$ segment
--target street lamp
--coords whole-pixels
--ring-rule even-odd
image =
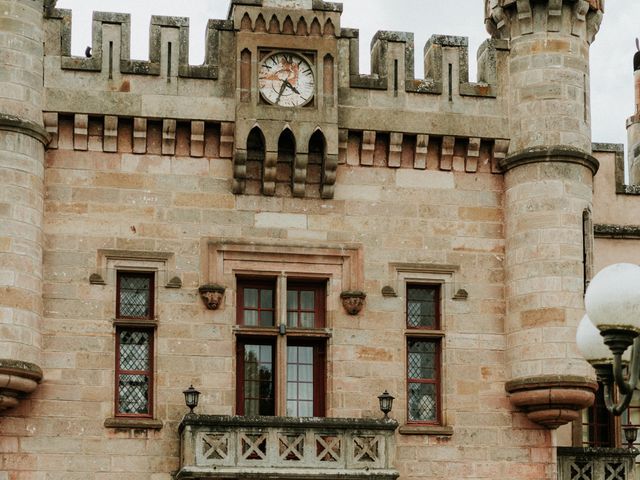
[[[384,414],[384,419],[388,419],[388,413],[391,412],[394,398],[396,398],[389,394],[386,389],[382,394],[378,396],[380,409]]]
[[[198,406],[200,392],[191,385],[189,388],[183,391],[186,406],[190,409],[190,414],[192,414],[194,409]]]
[[[604,398],[607,409],[613,414],[619,416],[627,409],[640,379],[640,265],[620,263],[605,268],[594,277],[586,291],[585,298],[586,315],[579,325],[576,339],[579,351],[594,366],[599,381],[604,385]],[[619,391],[619,402],[615,402],[614,389]],[[623,368],[628,365],[626,376]]]

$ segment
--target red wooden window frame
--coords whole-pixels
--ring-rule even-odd
[[[303,337],[291,337],[287,343],[287,347],[292,346],[304,346],[313,348],[313,374],[314,378],[313,385],[313,417],[324,417],[326,414],[325,407],[326,385],[326,342],[324,339],[320,340],[313,340]],[[287,387],[284,394],[287,398],[284,400],[288,400]],[[287,367],[290,361],[287,358]]]
[[[441,311],[441,286],[437,284],[419,284],[411,283],[406,286],[405,322],[407,330],[406,349],[406,373],[407,423],[421,425],[442,425],[442,368],[441,364],[442,354]],[[434,326],[409,326],[409,298],[411,289],[428,290],[434,292]],[[434,420],[413,420],[409,418],[411,409],[411,396],[410,389],[412,384],[430,384],[435,386],[435,404],[436,411]],[[435,348],[434,359],[434,378],[428,379],[410,377],[410,346],[414,342],[424,342],[433,344]]]
[[[155,276],[154,272],[143,272],[117,271],[116,292],[116,318],[121,319],[151,320],[154,319],[155,313]],[[139,317],[122,315],[121,310],[121,286],[123,277],[148,278],[149,282],[148,315]]]
[[[264,338],[247,336],[238,339],[236,351],[237,364],[236,385],[236,411],[237,415],[245,415],[245,358],[244,359],[245,346],[250,345],[258,345],[271,346],[272,350],[272,356],[271,360],[272,368],[273,413],[270,414],[266,413],[262,415],[275,416],[277,397],[277,382],[278,376],[276,348],[276,342],[274,338]]]
[[[154,409],[153,401],[154,381],[154,338],[155,328],[132,327],[120,326],[116,328],[116,352],[115,375],[115,416],[120,417],[152,418]],[[120,345],[121,332],[145,332],[149,335],[148,370],[126,370],[121,368]],[[120,378],[123,375],[143,375],[148,377],[147,404],[148,413],[120,413],[120,390],[119,388]]]
[[[236,321],[241,328],[238,333],[236,348],[236,415],[245,415],[245,345],[269,345],[272,349],[274,413],[287,414],[278,411],[279,395],[285,395],[284,404],[287,398],[286,381],[284,391],[279,391],[278,380],[282,374],[286,379],[286,372],[279,371],[279,361],[286,352],[277,351],[279,347],[285,349],[290,346],[313,346],[313,416],[325,416],[326,374],[326,339],[317,337],[317,332],[309,334],[304,331],[324,328],[326,315],[326,281],[320,281],[300,279],[287,279],[287,292],[314,291],[314,310],[302,310],[298,300],[298,309],[289,310],[286,304],[287,312],[314,312],[314,325],[310,327],[303,327],[298,324],[290,327],[290,331],[285,331],[287,342],[279,342],[276,338],[280,335],[279,324],[280,317],[276,308],[278,291],[276,280],[272,278],[257,278],[237,277]],[[258,325],[246,325],[244,321],[245,316],[244,295],[247,288],[272,291],[272,308],[262,308],[259,302],[257,309],[250,309],[258,312]],[[274,325],[260,326],[260,311],[271,311]]]
[[[236,318],[237,324],[243,326],[272,328],[277,325],[276,308],[277,299],[276,294],[276,284],[275,279],[266,279],[262,280],[239,278],[237,280],[237,299]],[[258,289],[258,309],[249,309],[244,306],[244,294],[246,288]],[[258,325],[253,326],[244,324],[244,314],[245,310],[252,310],[258,312]],[[260,292],[264,290],[270,290],[272,293],[272,308],[262,308],[261,301],[261,296]],[[272,315],[272,319],[273,325],[265,326],[260,325],[260,317],[262,311],[270,311]]]
[[[287,325],[291,328],[325,328],[325,310],[326,284],[322,283],[297,281],[289,281],[287,284],[287,299],[289,292],[297,292],[298,298],[298,309],[289,309],[287,300],[287,324],[288,322],[288,313],[297,313],[298,324],[294,326]],[[300,294],[301,291],[314,291],[314,310],[305,310],[301,309]],[[299,325],[300,313],[314,313],[314,327],[304,327]]]
[[[587,438],[583,440],[583,445],[587,447],[605,447],[612,448],[616,446],[615,439],[615,428],[614,417],[608,411],[604,402],[603,385],[600,384],[596,394],[594,403],[586,409],[583,415],[583,428],[586,430]]]

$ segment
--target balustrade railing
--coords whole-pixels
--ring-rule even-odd
[[[392,420],[268,417],[236,417],[187,414],[180,425],[181,443],[181,467],[175,479],[223,478],[273,478],[304,479],[323,478],[392,480],[398,478],[398,472],[393,468],[394,434],[398,424]]]
[[[635,465],[635,458],[638,453],[638,450],[603,448],[558,448],[558,480],[636,480]]]

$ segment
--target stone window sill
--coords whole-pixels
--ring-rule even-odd
[[[115,417],[105,419],[104,426],[107,428],[134,429],[151,429],[158,430],[163,427],[163,422],[160,420],[145,418],[135,418]]]
[[[449,426],[431,425],[404,425],[399,428],[399,433],[403,435],[423,435],[446,436],[452,436],[454,432],[453,427]]]

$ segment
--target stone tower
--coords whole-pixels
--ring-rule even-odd
[[[634,75],[635,97],[635,113],[627,121],[627,127],[630,169],[630,185],[636,185],[640,183],[640,50],[634,55]]]
[[[3,60],[2,74],[0,84],[3,99],[0,111],[0,233],[0,410],[16,406],[22,396],[34,390],[43,375],[40,368],[42,303],[42,247],[44,156],[47,134],[43,126],[43,10],[52,6],[42,0],[0,0],[0,18],[3,22],[0,37],[0,56]]]
[[[592,402],[595,385],[590,368],[573,347],[576,326],[583,314],[584,270],[585,246],[592,236],[583,229],[584,219],[589,217],[592,203],[592,183],[599,164],[592,155],[589,98],[589,47],[597,32],[603,15],[603,4],[598,0],[550,0],[546,1],[512,0],[486,0],[487,29],[494,37],[509,40],[511,49],[509,63],[510,149],[501,166],[505,172],[506,286],[507,312],[505,330],[507,334],[507,387],[512,403],[526,412],[531,420],[549,427],[558,426],[578,418],[579,410]]]

